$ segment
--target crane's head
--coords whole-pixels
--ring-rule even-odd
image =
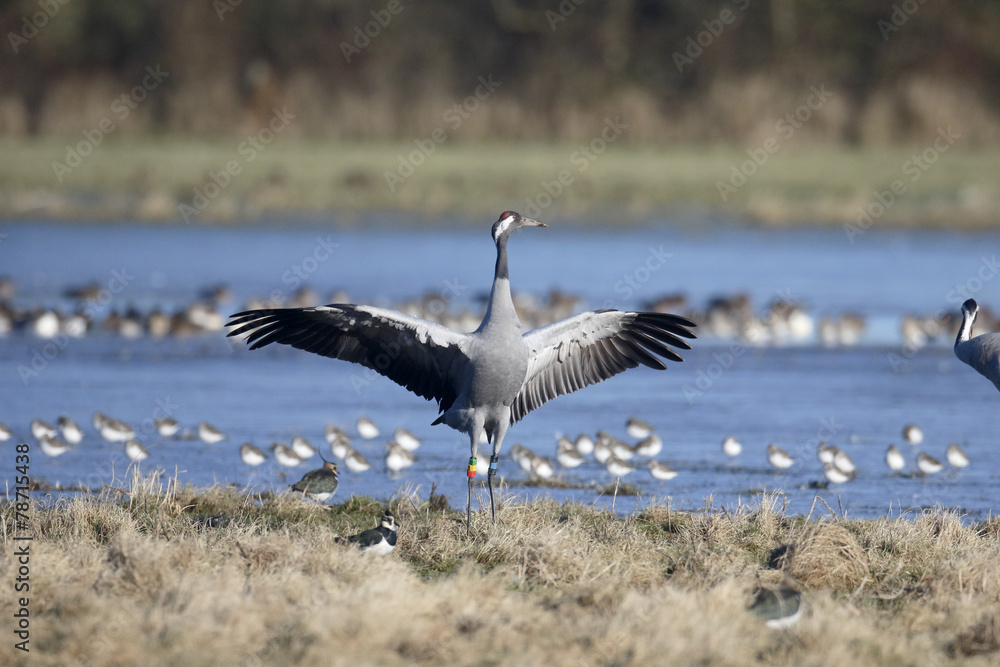
[[[962,308],[962,312],[974,316],[978,313],[978,305],[975,300],[970,298],[964,302]]]
[[[501,214],[499,218],[493,226],[492,233],[495,243],[499,244],[502,239],[506,240],[510,233],[515,230],[524,227],[547,227],[547,225],[532,219],[525,217],[518,213],[511,211],[506,211]]]

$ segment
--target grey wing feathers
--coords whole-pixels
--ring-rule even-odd
[[[667,368],[661,358],[678,362],[683,360],[670,346],[685,350],[691,348],[684,339],[696,338],[688,328],[696,324],[671,314],[623,312],[613,309],[585,313],[524,334],[531,355],[526,380],[511,407],[511,424],[516,423],[528,413],[554,398],[602,381],[641,364],[659,370]]]
[[[228,336],[245,335],[251,350],[273,343],[281,343],[324,356],[357,363],[374,370],[422,397],[437,400],[442,411],[451,406],[457,396],[453,380],[468,360],[460,348],[462,335],[436,323],[404,315],[394,311],[350,304],[333,304],[319,307],[244,311],[233,315],[227,326],[235,327]]]

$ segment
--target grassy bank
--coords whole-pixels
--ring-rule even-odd
[[[907,519],[810,521],[784,516],[767,501],[733,511],[677,512],[656,504],[624,519],[582,506],[539,501],[525,505],[503,505],[495,529],[479,515],[467,540],[461,514],[406,494],[390,502],[400,524],[399,544],[391,556],[373,559],[333,540],[375,525],[384,504],[356,497],[325,510],[290,497],[248,498],[233,489],[190,490],[148,479],[127,488],[35,508],[28,514],[32,534],[30,567],[31,665],[119,664],[252,665],[319,664],[545,664],[552,665],[705,664],[994,664],[1000,654],[1000,520],[965,526],[954,514],[934,513]],[[756,586],[777,583],[785,573],[798,578],[804,590],[805,616],[789,630],[771,630],[745,609]],[[0,506],[5,554],[13,553],[14,507]],[[2,664],[29,664],[28,657],[14,650],[9,636],[0,649]],[[15,609],[13,586],[4,585],[0,597],[5,610]],[[15,577],[12,559],[4,558],[2,575],[8,583]]]
[[[544,218],[623,223],[665,214],[681,217],[715,215],[770,224],[815,224],[856,222],[860,208],[873,206],[875,226],[941,226],[964,228],[998,225],[1000,152],[967,150],[961,143],[935,155],[933,164],[914,161],[933,145],[862,150],[790,144],[769,155],[760,146],[655,148],[609,143],[603,153],[581,151],[578,145],[467,145],[421,139],[435,150],[426,156],[413,144],[312,143],[279,135],[260,150],[239,142],[210,143],[181,140],[124,140],[111,134],[73,167],[66,146],[77,146],[83,135],[57,140],[0,142],[0,217],[15,218],[182,220],[181,204],[192,206],[187,216],[196,222],[296,216],[335,217],[347,223],[368,212],[416,214],[429,220],[454,217],[478,222],[508,207]],[[875,192],[890,193],[894,180],[903,187],[885,211],[879,211]],[[749,161],[748,148],[767,158],[760,166]],[[721,195],[720,181],[734,188]],[[197,192],[214,195],[198,201]],[[733,175],[742,168],[749,176]]]

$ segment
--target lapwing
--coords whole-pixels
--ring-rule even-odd
[[[397,540],[397,526],[394,515],[387,509],[382,515],[379,526],[347,538],[347,542],[359,545],[361,551],[381,556],[387,555],[393,551]]]
[[[322,468],[306,472],[301,480],[290,486],[292,490],[302,493],[321,503],[325,502],[335,494],[338,486],[337,463],[324,460],[324,464]]]
[[[795,580],[786,576],[781,585],[775,588],[760,588],[749,608],[752,613],[764,621],[766,626],[773,629],[782,629],[791,626],[801,618],[803,608],[801,593]]]

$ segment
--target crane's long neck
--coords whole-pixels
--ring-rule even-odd
[[[508,268],[507,249],[507,238],[501,238],[497,245],[497,256],[495,268],[495,274],[487,310],[480,329],[487,328],[491,323],[504,322],[511,322],[520,326],[513,303],[510,289]]]
[[[970,340],[977,313],[963,308],[962,312],[963,316],[962,323],[955,342],[956,347],[960,344],[969,340]]]

